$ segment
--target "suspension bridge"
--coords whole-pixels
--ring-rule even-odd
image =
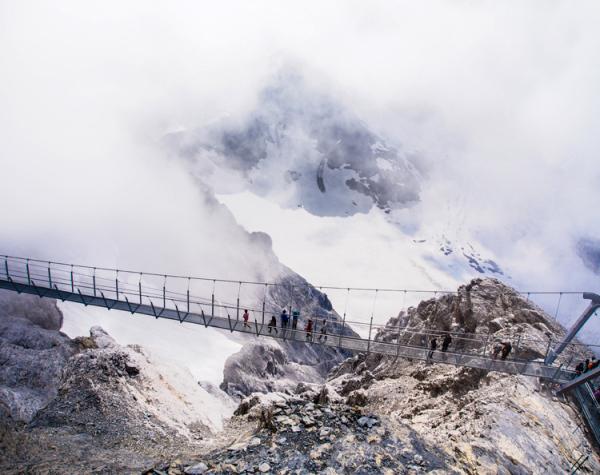
[[[377,338],[381,333],[391,330],[387,327],[374,325],[371,314],[368,336],[362,337],[351,331],[350,326],[358,322],[347,321],[345,312],[341,320],[327,322],[325,331],[319,327],[319,319],[314,317],[314,326],[311,332],[298,328],[270,325],[270,315],[279,315],[280,306],[276,310],[267,304],[266,289],[280,284],[157,274],[53,262],[3,255],[3,270],[0,274],[0,288],[70,302],[139,314],[252,335],[325,346],[356,352],[376,353],[386,355],[542,378],[564,384],[568,390],[581,384],[573,371],[554,361],[568,348],[578,344],[570,342],[577,332],[600,305],[600,297],[595,294],[583,293],[583,297],[590,300],[590,304],[566,338],[555,349],[548,341],[545,358],[531,361],[514,358],[504,360],[495,358],[489,338],[479,334],[460,334],[453,337],[467,343],[460,349],[431,352],[427,345],[415,345],[402,341],[400,335],[409,332],[419,335],[426,341],[439,334],[403,327],[396,330],[396,338]],[[240,301],[240,292],[243,285],[263,288],[262,305],[258,308]],[[221,302],[214,293],[218,283],[238,286],[236,302]],[[379,292],[404,292],[446,294],[454,292],[398,289],[355,289]],[[207,295],[200,296],[189,293],[192,282],[204,282]],[[246,309],[255,317],[246,323],[240,315]],[[291,296],[289,306],[291,316],[293,304]],[[162,285],[156,285],[156,279],[162,279]],[[292,295],[294,289],[284,289]],[[341,289],[338,287],[325,287],[325,289]],[[154,285],[147,283],[153,279]]]

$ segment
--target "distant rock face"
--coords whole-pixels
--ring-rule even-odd
[[[229,394],[240,398],[255,392],[265,392],[282,391],[296,387],[299,382],[319,383],[323,381],[326,375],[333,365],[331,359],[322,357],[324,353],[300,342],[285,344],[283,348],[278,342],[265,341],[248,343],[237,353],[227,359],[224,369],[224,380],[220,387]]]
[[[253,335],[250,341],[245,344],[240,351],[232,355],[226,360],[221,388],[230,395],[239,398],[257,392],[285,391],[296,387],[299,382],[307,382],[314,383],[323,382],[331,369],[351,354],[346,351],[320,345],[307,345],[301,341],[284,341],[267,338],[256,339]],[[318,329],[326,319],[330,332],[356,335],[350,327],[341,325],[339,316],[334,310],[327,296],[289,269],[284,269],[278,285],[270,287],[267,296],[269,309],[278,311],[267,313],[267,319],[274,315],[277,322],[277,331],[282,332],[279,310],[292,305],[292,309],[300,311],[297,327],[302,336],[307,320],[311,318]],[[293,325],[290,319],[289,328]]]
[[[587,268],[596,274],[600,275],[600,239],[581,238],[577,243],[576,248],[577,253]]]
[[[297,71],[284,68],[260,94],[256,110],[240,122],[223,122],[203,129],[172,134],[165,138],[168,149],[189,163],[193,172],[219,190],[226,192],[231,185],[251,190],[260,195],[274,196],[281,205],[292,207],[301,206],[311,213],[321,216],[344,216],[367,211],[374,206],[386,211],[408,206],[418,201],[420,188],[417,156],[388,145],[361,121],[328,96],[310,86]]]

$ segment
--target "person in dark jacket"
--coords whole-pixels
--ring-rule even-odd
[[[297,329],[297,326],[300,312],[298,310],[294,310],[292,313],[292,329],[295,330]]]
[[[270,334],[273,329],[277,335],[277,333],[278,333],[276,321],[276,317],[273,315],[269,324],[268,325],[268,331]]]
[[[502,360],[506,360],[506,359],[512,350],[512,346],[510,342],[503,342],[502,344],[501,357]]]
[[[430,350],[428,355],[428,359],[431,359],[435,350],[437,349],[437,341],[436,337],[433,337],[430,342]]]
[[[289,316],[286,309],[284,308],[281,313],[280,318],[281,322],[281,326],[284,330],[287,328],[289,321]]]
[[[446,352],[452,341],[450,334],[446,334],[443,339],[442,346],[442,352]]]
[[[577,375],[581,375],[583,373],[584,367],[584,362],[579,362],[575,367],[575,371]]]

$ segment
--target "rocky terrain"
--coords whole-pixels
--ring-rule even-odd
[[[318,345],[308,345],[298,342],[264,339],[257,339],[252,336],[244,338],[244,345],[240,351],[230,356],[225,363],[223,380],[221,387],[225,392],[238,399],[255,392],[281,391],[294,389],[299,382],[323,383],[332,368],[352,353],[335,348]],[[305,280],[287,268],[286,273],[279,281],[280,286],[271,286],[267,294],[268,309],[275,310],[267,314],[267,319],[275,315],[279,328],[280,324],[279,313],[281,309],[291,307],[300,312],[297,328],[302,331],[309,317],[316,321],[328,320],[330,331],[347,335],[357,335],[350,327],[341,325],[341,320],[326,295],[316,289]]]
[[[236,383],[237,410],[231,399],[211,386],[195,384],[190,375],[168,368],[138,347],[121,347],[100,328],[93,328],[89,337],[71,340],[56,330],[61,315],[52,304],[44,309],[53,315],[55,330],[41,328],[32,321],[10,313],[38,315],[40,310],[26,312],[43,300],[3,295],[1,349],[3,357],[1,450],[0,470],[11,472],[56,473],[114,473],[131,472],[156,474],[243,473],[350,473],[515,474],[568,473],[577,458],[588,455],[581,473],[600,473],[600,459],[573,400],[554,397],[551,385],[530,378],[371,354],[355,354],[329,370],[327,381],[314,382],[327,365],[311,374],[306,368],[285,373],[294,365],[278,345],[272,345],[268,355],[280,358],[264,374],[254,373]],[[513,357],[538,358],[545,349],[543,338],[559,336],[563,330],[532,303],[495,279],[477,279],[460,288],[458,293],[424,301],[391,319],[377,339],[419,344],[418,330],[454,331],[453,348],[468,348],[474,341],[456,335],[486,334],[490,339],[520,341]],[[65,357],[56,357],[53,375],[42,384],[30,379],[15,379],[18,369],[42,371],[48,346]],[[270,344],[247,347],[230,363],[235,366]],[[38,386],[38,399],[24,397]],[[306,382],[295,382],[305,371]],[[232,380],[223,383],[231,390]],[[21,356],[30,350],[32,358]]]
[[[121,347],[99,327],[92,328],[90,336],[73,340],[58,331],[62,317],[55,302],[1,291],[0,296],[0,442],[2,471],[57,473],[121,472],[141,469],[175,453],[188,453],[222,428],[223,420],[230,416],[235,406],[231,400],[218,390],[199,386],[190,373],[156,360],[141,347]]]
[[[596,448],[574,402],[567,398],[555,398],[551,387],[534,379],[451,366],[360,354],[348,359],[331,371],[327,385],[299,385],[295,390],[284,393],[254,394],[243,400],[225,431],[231,438],[197,459],[181,460],[156,468],[156,472],[185,473],[440,473],[497,474],[568,473],[578,457],[589,455],[581,471],[585,473],[599,473],[600,463]],[[500,340],[521,338],[516,357],[536,358],[544,352],[535,337],[560,334],[563,330],[538,308],[498,281],[485,278],[460,288],[458,294],[429,300],[399,315],[402,323],[411,327],[487,333]],[[393,318],[377,338],[398,338],[398,318]],[[456,345],[466,347],[470,343],[457,340]],[[400,339],[418,338],[406,333]]]

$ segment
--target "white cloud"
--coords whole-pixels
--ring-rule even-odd
[[[600,224],[592,215],[600,200],[600,176],[597,170],[600,66],[597,2],[328,2],[141,2],[92,4],[64,1],[59,4],[40,2],[0,2],[0,178],[2,194],[0,241],[5,252],[169,272],[224,275],[251,273],[257,262],[245,247],[239,247],[240,233],[226,213],[214,213],[185,171],[163,157],[157,143],[167,131],[200,126],[227,114],[241,115],[252,108],[257,90],[282,61],[301,64],[308,78],[330,92],[391,141],[422,152],[429,173],[422,204],[404,213],[403,220],[421,226],[421,232],[447,231],[464,240],[476,240],[491,249],[514,274],[516,281],[538,287],[594,287],[596,283],[573,254],[573,241],[582,235],[599,236]],[[369,281],[364,274],[345,276],[355,282]]]

